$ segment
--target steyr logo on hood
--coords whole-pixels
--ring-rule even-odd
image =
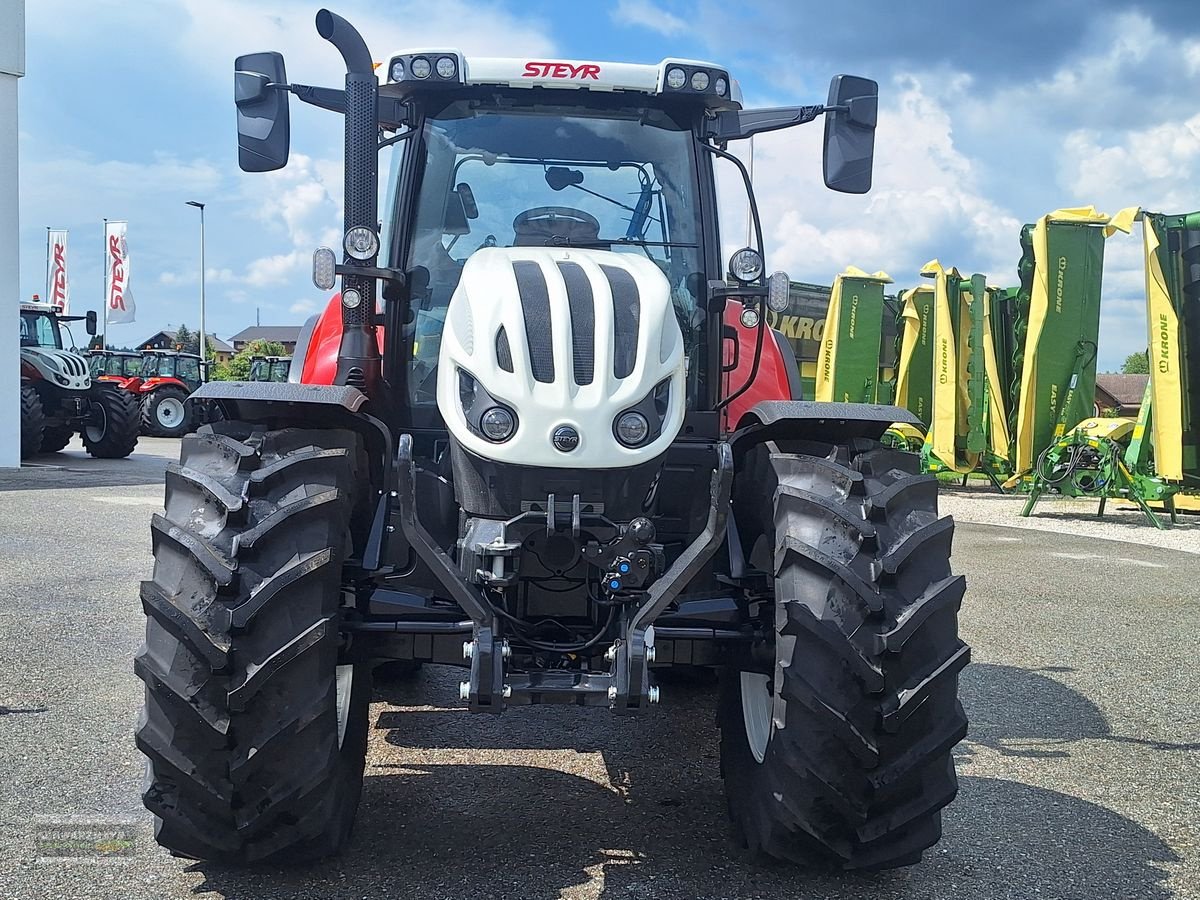
[[[523,77],[537,78],[541,77],[583,80],[587,79],[598,80],[600,72],[600,66],[596,64],[575,64],[563,62],[550,62],[532,61],[525,64]]]
[[[579,445],[580,441],[580,437],[578,433],[573,427],[564,425],[555,429],[552,436],[552,442],[555,448],[562,452],[570,452],[576,449]]]

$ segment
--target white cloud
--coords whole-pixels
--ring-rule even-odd
[[[645,0],[619,0],[615,9],[610,14],[612,19],[619,24],[646,28],[666,36],[673,36],[681,34],[689,30],[689,25],[685,20]]]
[[[317,312],[321,309],[321,305],[316,300],[309,298],[305,298],[297,301],[290,305],[289,312],[295,315],[307,317]]]
[[[302,271],[307,260],[306,254],[298,250],[288,253],[271,255],[254,260],[248,266],[242,282],[253,287],[266,287],[288,283]]]
[[[1143,129],[1105,133],[1089,130],[1078,130],[1067,135],[1064,141],[1063,179],[1077,195],[1097,198],[1095,202],[1113,205],[1141,205],[1155,210],[1176,211],[1195,206],[1198,198],[1196,186],[1200,181],[1200,112],[1187,120],[1165,122]]]
[[[898,78],[888,93],[892,100],[881,108],[873,191],[864,197],[829,193],[821,183],[821,126],[817,124],[756,137],[754,178],[770,268],[786,268],[794,279],[828,281],[849,264],[870,270],[885,269],[903,286],[916,280],[918,268],[933,256],[966,272],[980,271],[1004,281],[1004,270],[1015,267],[1012,250],[1021,224],[1010,212],[983,195],[979,187],[975,163],[956,148],[950,115],[929,97],[919,79]],[[726,251],[743,244],[745,225],[725,230]],[[742,189],[725,183],[723,213],[738,199]],[[737,221],[737,214],[730,210],[724,220]]]

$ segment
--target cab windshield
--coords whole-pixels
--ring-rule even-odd
[[[416,200],[407,246],[407,268],[424,267],[430,273],[428,289],[413,295],[414,318],[406,333],[410,402],[417,405],[436,403],[436,367],[445,312],[469,255],[484,247],[541,246],[576,246],[643,255],[655,262],[668,278],[689,361],[689,405],[699,393],[698,381],[704,370],[702,305],[695,292],[705,284],[694,142],[690,129],[662,110],[644,108],[610,109],[592,114],[577,106],[517,105],[501,101],[457,100],[426,118],[421,144],[416,147]]]
[[[21,311],[20,316],[20,347],[37,347],[61,349],[62,345],[60,333],[55,321],[51,316],[44,313]]]

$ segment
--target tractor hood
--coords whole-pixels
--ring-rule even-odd
[[[21,361],[32,367],[43,379],[61,389],[85,391],[91,388],[91,380],[87,361],[75,352],[43,347],[22,347],[20,351]]]
[[[473,454],[502,463],[555,468],[612,469],[641,464],[662,453],[676,436],[683,422],[685,402],[683,339],[672,304],[668,280],[653,260],[628,253],[568,248],[519,247],[481,249],[468,258],[448,309],[440,346],[437,392],[439,409],[453,437]]]

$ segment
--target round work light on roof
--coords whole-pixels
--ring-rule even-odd
[[[758,280],[763,274],[764,265],[762,257],[757,250],[750,248],[744,248],[735,252],[731,258],[729,268],[731,275],[739,282],[745,284]]]
[[[724,96],[726,95],[728,87],[727,79],[722,76],[717,78],[713,88],[718,95]]]
[[[686,74],[682,68],[674,67],[667,71],[666,76],[666,82],[668,87],[672,89],[680,89],[686,84]]]
[[[392,81],[401,81],[404,77],[405,72],[403,60],[395,60],[390,67],[390,77]]]
[[[710,82],[710,78],[707,72],[701,71],[697,71],[692,75],[691,82],[692,88],[698,91],[703,91],[707,89]]]
[[[432,67],[429,61],[423,57],[417,57],[411,61],[410,67],[412,75],[417,78],[423,79],[429,77]]]
[[[439,77],[446,79],[454,78],[457,73],[457,61],[452,57],[444,56],[439,58],[436,64],[436,71]]]

